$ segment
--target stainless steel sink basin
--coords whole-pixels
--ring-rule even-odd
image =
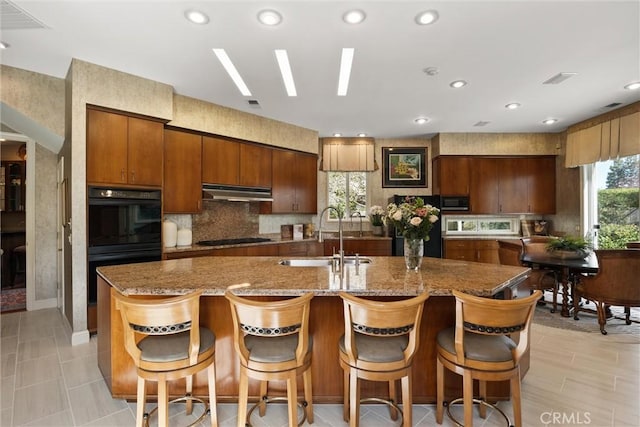
[[[278,262],[279,265],[295,267],[323,267],[330,266],[332,262],[332,257],[323,257],[321,258],[291,259],[283,259]],[[356,256],[349,256],[344,258],[345,265],[355,265],[356,261]],[[371,258],[363,257],[359,257],[359,264],[368,264],[372,262]]]

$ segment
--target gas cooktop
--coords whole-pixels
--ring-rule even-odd
[[[269,242],[272,239],[266,238],[248,237],[250,238],[221,239],[217,240],[206,240],[197,242],[199,245],[210,246],[216,246],[231,245],[251,243]]]

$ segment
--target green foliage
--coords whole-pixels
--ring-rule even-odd
[[[638,209],[639,205],[639,188],[612,188],[598,190],[599,221],[601,225],[612,224],[622,224],[628,222],[628,218],[631,213]]]
[[[362,172],[328,172],[328,204],[337,208],[341,213],[342,217],[350,216],[356,212],[360,212],[363,217],[366,216],[366,174]],[[337,219],[338,217],[334,211],[330,211],[330,218]]]
[[[550,240],[547,244],[547,249],[551,251],[555,251],[559,250],[566,251],[570,251],[587,250],[591,248],[591,243],[585,239],[581,237],[575,236],[565,236],[557,239]]]
[[[640,227],[635,224],[607,224],[601,226],[598,236],[598,249],[621,249],[625,248],[627,242],[640,240]]]
[[[606,182],[607,188],[623,188],[636,187],[636,190],[640,185],[640,173],[639,175],[640,156],[629,156],[614,161],[610,167],[607,175]]]

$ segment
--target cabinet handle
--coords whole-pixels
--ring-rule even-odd
[[[132,173],[132,182],[135,182],[136,181],[135,176],[135,170],[133,170]]]
[[[124,181],[126,180],[125,171],[123,167],[121,170],[121,181],[125,182]]]

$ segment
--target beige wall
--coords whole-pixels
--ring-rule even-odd
[[[434,157],[441,155],[556,155],[560,152],[563,138],[560,134],[542,133],[508,133],[504,134],[488,133],[442,133],[434,136]]]
[[[35,301],[52,300],[57,299],[57,246],[56,242],[57,230],[57,219],[56,215],[57,199],[57,185],[56,181],[57,159],[57,154],[50,151],[38,144],[35,144],[35,159],[27,158],[28,167],[35,163],[35,210],[36,214],[35,229],[35,297]]]

